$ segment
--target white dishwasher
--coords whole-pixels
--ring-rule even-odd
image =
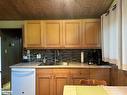
[[[35,73],[35,69],[29,68],[12,68],[11,71],[11,75],[12,73],[11,78],[11,83],[12,91],[12,95],[36,95],[35,92],[35,85],[36,87],[35,82],[35,77],[36,77]]]

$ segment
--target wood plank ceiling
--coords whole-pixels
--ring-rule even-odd
[[[109,7],[113,1],[114,0],[0,0],[0,20],[16,20],[33,19],[60,19],[81,18],[99,18],[102,14],[106,12],[106,11]]]

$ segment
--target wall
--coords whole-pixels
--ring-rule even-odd
[[[72,62],[80,62],[81,60],[81,51],[85,52],[84,53],[84,62],[88,62],[88,60],[93,60],[94,62],[98,62],[98,57],[101,61],[102,57],[101,59],[101,49],[47,49],[43,50],[44,49],[40,50],[30,50],[31,61],[40,61],[42,62],[45,57],[47,61],[50,62],[54,62],[54,59],[57,59],[57,61],[61,61]],[[23,53],[24,56],[27,56],[27,50],[24,50]],[[41,58],[39,59],[36,58],[37,54],[41,54]]]
[[[23,26],[24,21],[0,21],[0,28],[22,28]]]
[[[1,39],[1,56],[2,54],[1,58],[2,62],[1,61],[2,67],[2,84],[3,84],[9,81],[10,79],[10,70],[9,66],[17,63],[21,62],[22,52],[22,43],[21,39],[22,35],[22,29],[0,29]]]

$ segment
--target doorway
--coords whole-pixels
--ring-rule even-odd
[[[1,76],[2,80],[2,90],[3,92],[10,91],[11,89],[11,69],[8,67],[10,66],[18,63],[22,61],[22,45],[23,47],[22,42],[22,29],[0,29],[1,41],[1,68],[2,72]]]

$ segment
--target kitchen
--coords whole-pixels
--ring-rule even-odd
[[[13,95],[69,95],[64,93],[64,86],[66,89],[66,85],[80,85],[80,81],[85,79],[89,79],[102,80],[106,81],[107,86],[127,86],[127,74],[126,45],[126,19],[127,11],[125,6],[127,5],[126,0],[109,0],[101,1],[97,0],[93,1],[83,0],[52,0],[42,1],[38,0],[36,1],[32,0],[31,2],[23,0],[23,1],[11,1],[1,1],[0,6],[1,4],[0,10],[1,14],[0,19],[0,25],[1,47],[1,56],[2,78],[2,85],[3,95],[6,95],[7,92]],[[9,82],[9,87],[8,91],[4,91],[3,86],[5,81]],[[9,38],[13,37],[12,42]],[[8,75],[4,78],[5,73]]]

